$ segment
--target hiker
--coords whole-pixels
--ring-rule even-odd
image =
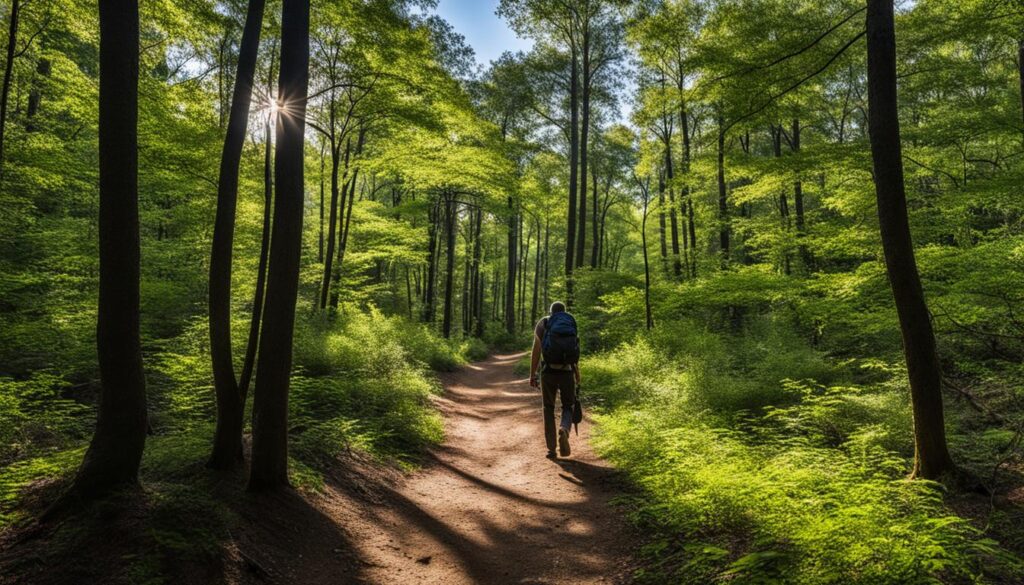
[[[573,316],[566,311],[564,303],[555,301],[550,308],[550,314],[536,323],[531,360],[530,383],[532,387],[540,387],[542,392],[544,424],[548,458],[555,459],[556,435],[554,413],[556,393],[560,398],[562,410],[560,424],[557,432],[559,453],[564,457],[570,456],[569,431],[573,423],[574,407],[577,399],[576,390],[581,378],[578,364],[579,348],[576,322]]]

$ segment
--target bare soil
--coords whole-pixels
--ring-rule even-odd
[[[619,493],[616,472],[594,455],[589,445],[589,424],[584,420],[578,436],[572,435],[572,457],[553,461],[546,458],[540,392],[513,374],[513,365],[522,354],[494,356],[447,377],[446,392],[438,403],[446,418],[446,442],[432,453],[431,462],[384,494],[379,504],[363,505],[356,516],[342,504],[333,514],[345,525],[362,568],[359,581],[383,584],[399,583],[462,584],[616,583],[624,581],[629,570],[633,536],[610,502]]]
[[[572,440],[572,457],[553,461],[545,457],[540,393],[512,371],[521,354],[496,356],[444,377],[446,392],[436,400],[446,419],[446,442],[428,454],[423,466],[412,475],[381,466],[355,453],[340,458],[318,494],[293,491],[261,495],[244,493],[245,470],[219,475],[198,468],[192,471],[236,517],[231,529],[197,557],[195,542],[176,555],[174,543],[162,542],[153,525],[158,486],[149,486],[61,523],[30,526],[0,535],[0,585],[130,584],[147,583],[259,585],[394,584],[582,584],[626,582],[636,538],[611,502],[623,486],[613,469],[596,457],[588,445],[590,426],[586,420]],[[180,526],[204,525],[204,511],[192,508],[173,520]],[[40,490],[39,501],[51,501],[55,489]]]

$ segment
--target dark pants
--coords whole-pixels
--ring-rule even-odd
[[[573,408],[575,403],[575,378],[572,370],[560,370],[548,369],[543,371],[540,378],[543,400],[543,411],[546,443],[548,450],[555,451],[557,431],[555,425],[554,414],[556,395],[560,397],[562,410],[560,427],[567,430],[571,428]]]

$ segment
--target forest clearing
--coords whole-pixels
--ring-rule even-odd
[[[1011,0],[1,0],[0,5],[0,549],[0,585],[230,583],[1018,584],[1024,575],[1024,4]]]

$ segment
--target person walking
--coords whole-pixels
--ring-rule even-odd
[[[550,314],[538,321],[535,327],[531,360],[530,385],[541,389],[543,408],[544,429],[548,458],[555,459],[556,431],[554,415],[556,396],[561,403],[561,417],[557,432],[558,453],[564,457],[570,456],[569,431],[573,423],[573,411],[577,398],[577,387],[581,379],[580,369],[578,364],[580,355],[577,326],[574,317],[566,311],[564,303],[557,301],[550,306]]]

